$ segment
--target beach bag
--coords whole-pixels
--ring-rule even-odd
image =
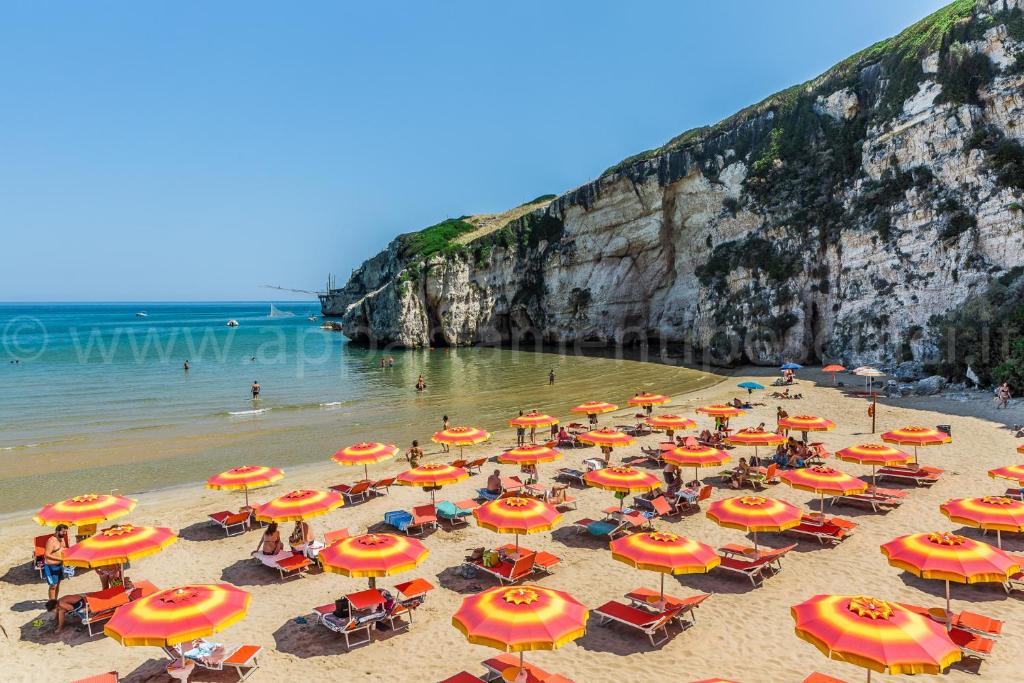
[[[66,565],[63,565],[62,569],[64,578],[69,579],[75,577],[75,567]]]
[[[498,555],[495,551],[488,550],[483,553],[482,559],[482,563],[484,567],[492,568],[497,565],[498,561]]]
[[[347,618],[349,611],[349,601],[343,597],[335,600],[335,609],[333,614],[334,616],[342,619]]]

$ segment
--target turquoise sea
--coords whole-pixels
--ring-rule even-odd
[[[315,302],[204,303],[0,304],[0,501],[0,511],[27,509],[65,495],[116,488],[130,493],[203,479],[221,469],[244,463],[288,465],[325,460],[341,446],[364,438],[405,444],[415,437],[426,443],[447,413],[453,422],[500,430],[519,408],[537,408],[568,419],[568,408],[586,400],[623,401],[637,390],[679,393],[716,380],[713,375],[683,368],[627,360],[486,348],[419,350],[372,350],[348,344],[341,333],[323,330],[306,316],[320,313]],[[262,385],[261,400],[251,401],[249,387],[255,379]],[[417,394],[413,386],[421,373],[427,378],[428,390]],[[380,359],[393,355],[395,367],[381,369]],[[552,388],[546,382],[551,368],[559,378]]]

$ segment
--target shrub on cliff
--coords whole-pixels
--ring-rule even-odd
[[[400,242],[399,257],[404,260],[408,260],[414,257],[426,258],[447,248],[458,237],[477,229],[473,225],[461,219],[448,219],[419,231],[402,235],[398,238]]]

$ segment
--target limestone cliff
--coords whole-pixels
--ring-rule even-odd
[[[354,340],[416,346],[511,341],[647,343],[692,349],[718,363],[777,363],[785,359],[837,358],[853,363],[932,358],[936,352],[935,318],[984,293],[994,278],[1018,277],[1024,260],[1021,195],[1024,185],[1024,0],[959,0],[895,36],[854,55],[816,79],[784,91],[713,126],[687,132],[663,146],[624,160],[590,183],[482,230],[463,227],[440,248],[410,249],[405,235],[355,271],[346,286],[324,297],[324,314],[341,316],[345,333]]]

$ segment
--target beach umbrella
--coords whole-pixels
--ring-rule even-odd
[[[756,382],[750,381],[745,381],[740,383],[736,386],[748,390],[748,394],[752,393],[755,390],[761,390],[766,388],[766,387]]]
[[[1016,481],[1020,484],[1024,484],[1024,464],[1019,464],[993,469],[988,471],[989,476],[993,478],[1001,478]]]
[[[399,451],[399,446],[377,442],[361,442],[346,447],[339,450],[332,456],[332,460],[339,465],[348,466],[364,465],[364,478],[368,480],[368,465],[382,462],[395,456]]]
[[[875,472],[877,466],[902,465],[910,461],[911,455],[887,445],[881,444],[862,444],[838,450],[835,455],[838,459],[859,464],[872,466],[872,485],[876,484]]]
[[[836,382],[836,374],[844,371],[847,369],[845,367],[839,364],[831,364],[823,367],[822,370],[824,372],[832,375],[833,383],[834,385]]]
[[[696,428],[697,424],[694,420],[674,414],[660,414],[662,415],[653,416],[646,418],[645,422],[650,426],[656,428],[664,429],[668,438],[672,438],[675,430],[690,429]]]
[[[867,669],[867,682],[871,680],[871,671],[893,674],[937,674],[961,659],[961,650],[950,639],[942,626],[930,618],[893,603],[866,596],[817,595],[791,608],[797,636],[813,645],[830,659],[847,662]]]
[[[712,502],[705,515],[720,526],[753,533],[754,547],[757,548],[757,532],[781,532],[799,525],[802,521],[803,513],[801,509],[786,501],[754,495],[748,495],[728,498]]]
[[[610,542],[610,548],[614,559],[638,569],[659,572],[661,576],[661,596],[664,596],[664,574],[679,575],[683,574],[706,573],[720,564],[721,559],[713,548],[703,543],[672,533],[651,531],[624,536]]]
[[[54,526],[62,524],[70,526],[82,526],[101,522],[128,514],[136,507],[136,500],[112,494],[84,494],[42,507],[33,518],[38,524]]]
[[[983,542],[975,541],[951,532],[933,532],[904,535],[881,545],[881,551],[888,559],[890,565],[900,568],[922,578],[944,580],[946,585],[946,613],[950,615],[950,582],[964,583],[995,582],[1004,583],[1011,574],[1021,571],[1020,563],[999,549]]]
[[[249,508],[249,500],[248,495],[249,489],[268,485],[283,478],[284,474],[282,469],[272,467],[248,465],[244,465],[226,471],[209,478],[206,483],[206,488],[214,490],[243,490],[245,497],[245,507]]]
[[[124,646],[146,646],[165,647],[174,646],[187,641],[210,636],[227,628],[245,617],[250,603],[250,593],[228,583],[188,585],[161,591],[119,607],[104,627],[104,633]],[[185,658],[182,652],[181,666],[185,666]]]
[[[811,467],[785,471],[779,474],[779,478],[788,485],[796,489],[820,494],[820,513],[824,516],[824,494],[837,495],[850,495],[864,492],[868,486],[863,480],[826,466],[815,466]]]
[[[436,432],[432,436],[432,441],[436,443],[442,444],[458,446],[460,450],[460,459],[462,456],[462,450],[464,446],[477,444],[490,440],[491,434],[485,430],[473,427],[450,427],[450,428]]]
[[[171,528],[139,526],[126,524],[110,526],[64,550],[63,557],[64,563],[70,566],[93,568],[115,565],[119,566],[119,576],[123,576],[123,565],[131,561],[155,554],[177,541],[179,536]]]
[[[803,366],[796,363],[788,362],[780,366],[780,369],[785,370],[798,370],[803,369]]]
[[[329,545],[320,552],[318,556],[324,571],[335,573],[354,578],[370,578],[370,588],[375,588],[375,578],[389,576],[410,570],[416,567],[428,557],[429,551],[422,542],[409,536],[384,533],[368,533],[342,539]]]
[[[579,436],[579,440],[588,443],[599,446],[606,446],[611,447],[632,445],[636,440],[636,438],[623,432],[609,428],[603,428],[592,430]]]
[[[443,463],[426,463],[399,474],[395,481],[400,485],[419,486],[430,492],[433,504],[436,489],[446,485],[454,484],[469,478],[469,472],[463,468]]]
[[[997,547],[1001,548],[1001,531],[1016,533],[1024,532],[1024,502],[1001,496],[984,496],[986,497],[952,499],[940,505],[940,511],[954,522],[986,530],[995,530],[997,534]]]
[[[670,402],[671,398],[664,395],[643,392],[635,395],[627,400],[627,403],[632,406],[649,406],[666,404]]]
[[[558,419],[549,415],[532,411],[518,416],[509,421],[509,425],[513,427],[526,427],[524,428],[549,427],[559,423]]]
[[[544,445],[529,444],[506,451],[497,456],[497,461],[503,464],[526,465],[535,465],[543,463],[555,461],[562,457],[562,452]]]
[[[620,512],[623,507],[625,494],[643,492],[649,492],[661,486],[662,482],[655,476],[626,465],[612,466],[587,472],[584,476],[584,481],[586,485],[615,492],[624,495],[619,496]]]
[[[328,491],[301,489],[287,493],[264,504],[255,506],[254,511],[257,520],[265,522],[277,522],[298,521],[324,515],[344,505],[342,494],[334,491]]]
[[[536,585],[527,584],[517,587],[498,586],[464,598],[461,605],[452,618],[452,624],[472,643],[504,651],[520,653],[519,670],[501,672],[505,681],[514,681],[523,667],[523,653],[527,651],[556,649],[584,635],[589,614],[588,608],[567,593]]]
[[[875,368],[867,366],[863,366],[854,370],[853,373],[858,376],[865,377],[867,381],[867,386],[869,395],[872,391],[872,386],[874,378],[886,376],[884,375],[886,374]]]
[[[514,496],[490,501],[474,509],[473,513],[478,526],[498,533],[515,534],[515,547],[518,552],[520,534],[538,533],[550,530],[560,521],[562,516],[555,506],[534,498]]]
[[[682,446],[663,453],[662,458],[667,462],[681,466],[693,466],[695,471],[694,480],[697,480],[697,469],[701,467],[713,467],[723,465],[731,460],[731,456],[725,451],[708,446]]]
[[[713,417],[734,417],[743,415],[746,411],[731,405],[725,404],[713,404],[696,408],[695,412],[707,415]]]
[[[618,409],[617,405],[605,402],[595,401],[590,401],[571,408],[570,411],[575,414],[586,414],[590,418],[592,422],[596,422],[596,415],[605,413],[612,412]]]
[[[755,457],[758,457],[758,446],[776,446],[787,442],[787,438],[780,434],[756,429],[748,428],[739,430],[726,438],[726,443],[733,445],[738,445],[753,446],[755,451]]]
[[[936,429],[918,426],[909,426],[883,433],[880,438],[883,442],[901,445],[914,445],[914,463],[918,460],[917,447],[924,446],[940,445],[951,443],[951,435]]]
[[[799,431],[805,434],[808,432],[820,432],[829,431],[835,428],[836,424],[832,421],[824,418],[811,415],[797,415],[781,418],[778,422],[778,428],[786,430],[792,430]]]

